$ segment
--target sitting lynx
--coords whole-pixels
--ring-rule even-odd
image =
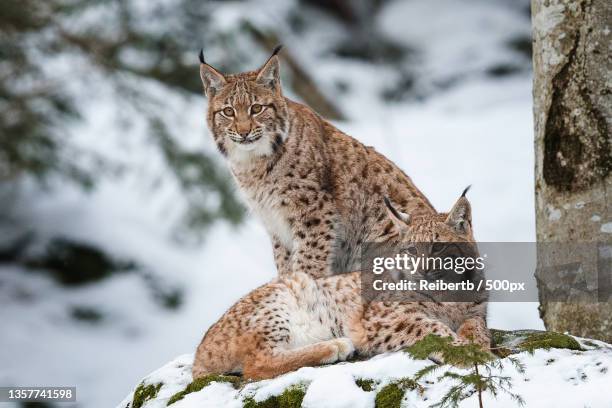
[[[260,70],[225,76],[206,63],[202,53],[200,71],[208,101],[207,122],[219,151],[227,158],[232,173],[252,209],[264,223],[272,240],[276,265],[280,275],[292,272],[302,272],[318,277],[359,269],[359,249],[362,243],[383,241],[388,237],[391,225],[385,214],[382,197],[386,196],[401,209],[415,216],[434,214],[433,206],[397,166],[373,149],[343,133],[306,106],[292,101],[283,96],[280,82],[278,48]]]
[[[308,274],[298,273],[283,275],[272,282],[256,289],[241,299],[207,332],[197,350],[193,367],[193,378],[214,374],[243,372],[245,377],[256,379],[270,378],[298,368],[344,360],[355,351],[365,356],[396,350],[409,346],[429,334],[452,336],[456,345],[473,341],[487,350],[491,344],[486,324],[486,293],[476,292],[470,302],[454,303],[439,303],[428,297],[415,296],[414,301],[366,302],[361,294],[361,273],[353,272],[315,279]],[[388,211],[393,223],[393,233],[398,241],[433,246],[440,242],[462,242],[475,247],[471,227],[470,203],[463,195],[448,214],[438,214],[422,217],[410,217],[398,212],[389,205]],[[456,247],[440,256],[463,256],[456,253]]]

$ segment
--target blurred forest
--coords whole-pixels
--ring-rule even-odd
[[[188,224],[196,228],[205,227],[218,217],[239,223],[244,212],[228,186],[228,174],[218,169],[208,154],[182,150],[174,140],[178,137],[160,117],[158,110],[163,108],[159,100],[141,89],[134,77],[155,81],[183,92],[200,94],[201,90],[194,53],[199,45],[227,41],[206,30],[208,14],[201,2],[186,0],[171,5],[174,12],[170,13],[170,5],[151,7],[144,16],[137,1],[91,0],[61,1],[9,0],[2,3],[0,49],[2,56],[0,71],[1,118],[0,123],[0,182],[7,184],[18,182],[24,176],[49,185],[52,179],[74,182],[87,189],[95,188],[97,176],[118,171],[115,163],[72,145],[65,128],[81,117],[78,98],[72,90],[80,88],[86,90],[94,69],[106,78],[118,96],[117,102],[133,104],[147,120],[150,132],[173,174],[181,184],[186,195],[192,195]],[[78,71],[54,71],[54,65],[67,55],[86,67],[81,78]],[[218,208],[203,207],[199,204],[196,195],[216,192],[221,198]],[[151,24],[164,29],[151,30]],[[121,114],[121,106],[117,106],[117,115]]]
[[[167,162],[188,195],[191,190],[214,191],[221,197],[219,208],[202,207],[193,199],[188,224],[200,228],[220,217],[238,223],[244,214],[227,184],[227,177],[206,154],[184,151],[173,141],[178,137],[159,115],[160,101],[140,88],[136,77],[158,82],[182,92],[201,94],[201,86],[197,75],[197,60],[193,55],[201,45],[214,56],[224,54],[216,65],[223,71],[234,72],[258,61],[236,37],[247,37],[264,53],[279,41],[278,32],[261,30],[245,19],[242,25],[226,33],[210,28],[212,4],[195,0],[179,0],[146,7],[140,1],[90,0],[8,0],[3,2],[0,18],[0,51],[2,55],[0,66],[0,133],[0,183],[7,185],[29,176],[45,184],[54,179],[75,182],[87,189],[94,188],[98,176],[118,170],[111,162],[71,144],[66,128],[81,116],[75,88],[86,88],[93,69],[106,77],[120,98],[117,103],[133,103],[149,122],[148,126]],[[385,0],[301,0],[334,16],[350,32],[349,41],[338,44],[334,52],[339,56],[381,63],[398,63],[411,51],[380,36],[369,20],[383,4]],[[287,85],[324,115],[333,119],[343,118],[341,112],[322,95],[310,78],[289,56],[289,69],[295,78]],[[56,71],[53,67],[67,54],[86,67],[81,78],[79,71]],[[306,22],[300,18],[299,3],[288,11],[290,24],[297,32]],[[412,78],[406,72],[403,87],[388,91],[388,98],[398,98],[411,86]],[[530,39],[516,38],[512,46],[526,55],[530,54]],[[520,68],[500,65],[491,68],[491,74],[503,75]]]
[[[198,51],[203,48],[207,61],[225,73],[257,68],[277,43],[286,44],[281,55],[283,89],[288,97],[304,102],[354,136],[396,160],[438,203],[451,204],[465,183],[479,183],[479,191],[496,205],[477,210],[483,236],[530,240],[534,208],[513,198],[531,194],[531,49],[529,0],[518,0],[396,0],[247,0],[225,1],[177,0],[4,0],[0,6],[0,317],[10,328],[0,342],[0,384],[52,379],[67,384],[77,383],[90,406],[110,406],[142,375],[177,353],[189,351],[204,330],[236,297],[269,279],[274,272],[267,235],[248,217],[227,169],[210,140],[204,120],[205,102],[198,73]],[[454,174],[430,161],[432,150],[444,163],[456,163]],[[68,363],[74,352],[94,358]],[[503,154],[512,166],[497,167]],[[497,210],[509,215],[500,224]],[[35,338],[45,337],[45,348]],[[237,284],[228,288],[227,277]],[[182,336],[167,337],[170,330]]]
[[[120,175],[124,167],[110,159],[72,143],[66,128],[81,118],[78,90],[86,90],[94,72],[105,77],[117,96],[116,118],[129,121],[121,112],[123,103],[132,104],[147,121],[150,134],[186,196],[191,198],[185,225],[195,229],[205,228],[217,218],[239,223],[244,213],[228,184],[228,176],[207,153],[183,150],[176,140],[180,138],[159,114],[164,108],[162,101],[142,88],[135,78],[153,81],[186,93],[201,94],[195,54],[200,46],[217,56],[223,48],[223,58],[218,64],[220,69],[230,72],[253,66],[255,59],[236,37],[249,36],[263,53],[278,41],[278,33],[261,31],[248,21],[228,33],[211,29],[210,20],[213,7],[205,2],[193,0],[181,0],[143,7],[140,1],[90,0],[8,0],[3,3],[0,18],[0,51],[2,55],[0,66],[0,189],[8,190],[27,177],[50,187],[55,183],[75,182],[86,190],[94,188],[99,177]],[[383,2],[377,1],[302,1],[321,7],[352,28],[356,35],[338,49],[340,55],[370,59],[397,59],[402,50],[377,38],[363,20]],[[295,62],[290,60],[289,66],[295,77],[293,84],[297,92],[324,115],[334,119],[343,117],[338,109],[325,99],[309,77]],[[201,195],[217,193],[221,200],[216,207],[202,205]],[[67,57],[86,68],[81,70],[55,69]],[[298,30],[301,22],[296,3],[291,22]],[[2,208],[5,217],[10,208]]]

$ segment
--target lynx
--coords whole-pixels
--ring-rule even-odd
[[[193,369],[193,377],[198,378],[208,374],[241,373],[247,378],[258,379],[270,378],[306,366],[312,366],[345,360],[356,351],[362,357],[401,349],[411,345],[429,334],[452,337],[455,344],[465,344],[472,341],[488,351],[490,344],[490,337],[486,324],[486,293],[477,291],[469,302],[451,303],[440,303],[418,295],[407,301],[366,301],[361,292],[361,273],[353,272],[315,279],[309,274],[298,272],[280,276],[274,281],[256,289],[241,299],[210,328],[197,349]],[[393,226],[393,233],[399,241],[409,246],[417,244],[431,248],[443,242],[460,242],[475,245],[471,229],[471,213],[469,201],[462,195],[450,213],[408,217],[388,204],[387,211]],[[442,255],[461,256],[453,253],[452,245],[447,244],[448,249],[441,251]]]
[[[433,207],[405,173],[381,154],[340,131],[309,108],[283,96],[280,80],[280,66],[277,47],[264,65],[256,71],[224,75],[207,63],[200,52],[200,74],[208,100],[207,123],[219,151],[226,157],[231,171],[252,210],[263,222],[272,240],[275,262],[280,275],[293,272],[301,272],[320,277],[359,269],[359,247],[365,242],[384,241],[390,237],[391,223],[386,219],[382,198],[387,195],[394,205],[416,216],[435,214]]]

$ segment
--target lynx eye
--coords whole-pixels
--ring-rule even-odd
[[[234,116],[234,112],[233,108],[229,107],[225,107],[223,110],[223,113],[225,116],[232,117]]]
[[[263,106],[259,104],[253,104],[251,107],[251,114],[256,114],[261,112],[263,108]]]
[[[434,254],[438,254],[442,252],[447,248],[447,244],[434,243],[432,246],[431,251]]]

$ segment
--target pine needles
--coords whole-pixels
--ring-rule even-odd
[[[523,364],[517,358],[509,357],[503,360],[497,358],[487,351],[482,350],[477,344],[459,345],[453,345],[450,337],[443,338],[435,335],[429,335],[405,351],[416,359],[426,359],[433,355],[439,356],[447,364],[464,369],[460,371],[452,369],[445,365],[432,364],[418,371],[413,378],[418,382],[428,375],[432,375],[443,369],[447,369],[438,376],[438,381],[449,380],[453,384],[441,400],[431,406],[438,408],[453,408],[458,407],[459,403],[477,393],[479,408],[484,408],[483,401],[483,393],[489,393],[495,398],[501,394],[506,394],[520,406],[524,406],[524,401],[521,396],[511,391],[512,385],[512,378],[508,376],[497,375],[503,369],[505,363],[511,364],[519,373],[523,373],[525,369]]]

